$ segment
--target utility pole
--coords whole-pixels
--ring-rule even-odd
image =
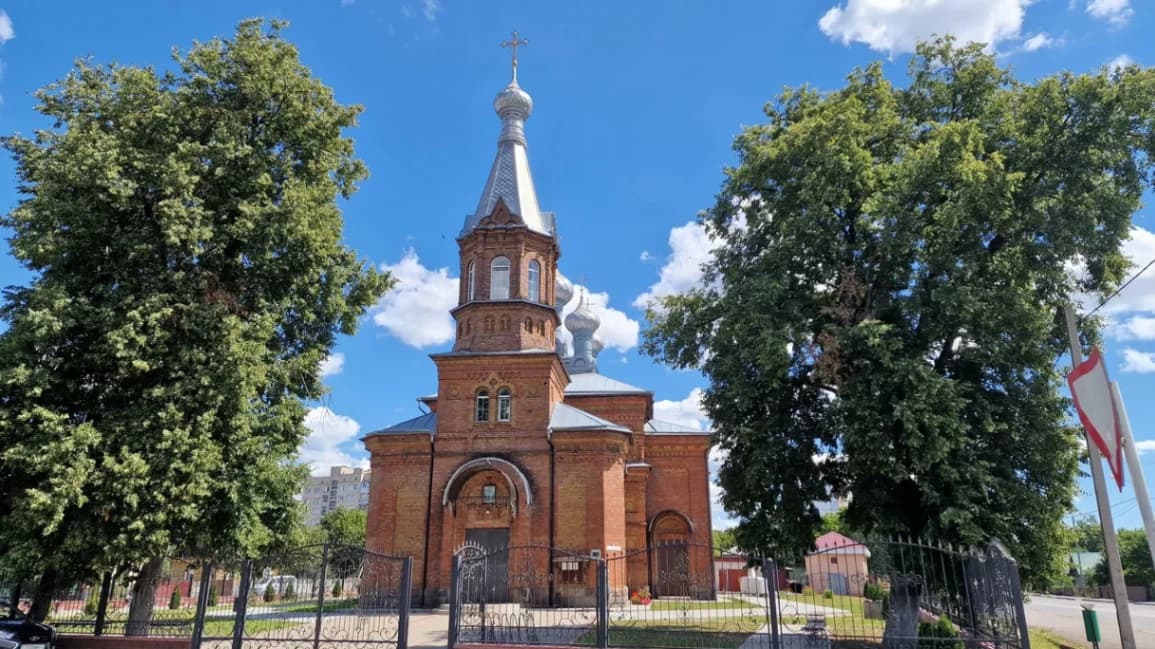
[[[1121,561],[1113,519],[1099,450],[1090,435],[1085,430],[1085,437],[1101,526],[1104,538],[1104,547],[1116,611],[1122,649],[1137,649],[1135,641],[1125,584],[1123,579]],[[1083,361],[1082,347],[1079,338],[1074,310],[1069,304],[1064,309],[1073,367],[1080,365]]]
[[[1124,447],[1124,452],[1138,502],[1150,552],[1155,562],[1155,516],[1152,512],[1152,508],[1142,468],[1140,463],[1129,420],[1117,383],[1111,382],[1111,390],[1120,424]]]

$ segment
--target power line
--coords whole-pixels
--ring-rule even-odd
[[[1155,264],[1155,258],[1152,258],[1143,268],[1133,275],[1109,296],[1101,301],[1093,310],[1083,316],[1080,320],[1086,319],[1093,315],[1098,311],[1112,299],[1117,296],[1134,281]]]

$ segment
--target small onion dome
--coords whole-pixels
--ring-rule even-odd
[[[504,118],[508,116],[523,120],[527,119],[532,111],[533,103],[529,94],[518,86],[517,82],[513,81],[497,94],[494,100],[494,110],[500,117]]]
[[[567,278],[559,272],[556,274],[555,289],[555,303],[559,308],[569,303],[573,296],[574,292],[573,283]]]
[[[591,342],[591,350],[594,356],[597,356],[603,350],[605,345],[603,339],[597,334],[593,334]]]
[[[583,291],[583,294],[576,310],[570,313],[565,320],[565,327],[576,336],[584,333],[590,335],[597,330],[600,325],[600,320],[596,314],[590,309]]]

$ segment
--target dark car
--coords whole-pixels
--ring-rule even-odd
[[[23,613],[18,610],[14,610],[7,602],[0,601],[0,649],[53,649],[55,638],[55,630],[50,626],[35,622],[25,617]]]

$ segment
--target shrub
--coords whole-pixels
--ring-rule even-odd
[[[833,593],[830,589],[826,589],[823,594],[823,598],[826,599],[833,599]]]
[[[630,602],[636,605],[638,604],[647,605],[651,602],[652,596],[648,588],[643,587],[642,589],[633,592],[630,596]]]
[[[886,593],[882,586],[872,582],[868,582],[864,587],[864,597],[869,600],[874,601],[882,601],[884,598]]]
[[[178,587],[172,590],[168,607],[171,610],[178,610],[181,606],[181,595]]]
[[[920,622],[918,632],[919,640],[919,649],[963,649],[964,645],[952,622],[947,616],[943,615],[935,622]]]
[[[883,618],[887,618],[890,610],[890,603],[889,592],[884,591],[882,599],[882,614]]]
[[[214,607],[218,605],[218,594],[214,585],[210,590],[208,596],[208,607]]]
[[[342,586],[340,580],[335,580],[332,587],[331,594],[334,597],[340,597],[342,594]]]
[[[293,582],[289,581],[286,585],[283,593],[282,594],[282,598],[287,600],[294,598],[295,594],[295,590]]]
[[[91,617],[97,615],[99,607],[100,588],[93,586],[90,590],[84,606],[84,614]]]
[[[273,602],[276,597],[276,590],[272,583],[270,583],[265,590],[263,597],[264,602]]]

